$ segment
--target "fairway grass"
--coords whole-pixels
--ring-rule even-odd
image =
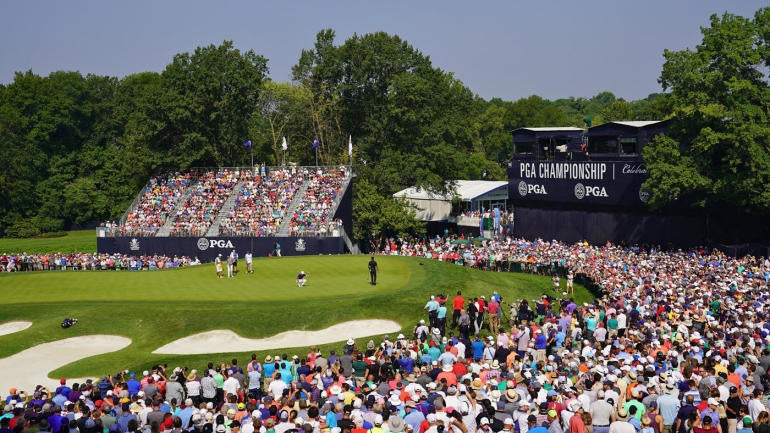
[[[254,274],[241,273],[232,279],[217,279],[212,265],[161,271],[54,271],[0,275],[0,323],[25,320],[34,323],[29,329],[0,337],[0,359],[37,345],[76,336],[108,334],[129,337],[132,344],[120,350],[72,362],[53,371],[51,377],[77,377],[110,374],[126,369],[138,371],[159,363],[201,369],[210,361],[248,360],[252,352],[246,347],[239,351],[225,351],[212,344],[206,355],[159,355],[151,352],[178,339],[213,330],[230,330],[242,338],[259,339],[294,330],[305,331],[320,330],[345,321],[375,319],[392,320],[400,324],[404,334],[411,335],[415,323],[425,316],[423,308],[430,294],[444,293],[451,299],[459,288],[466,298],[500,293],[505,301],[516,303],[522,298],[532,300],[551,290],[550,278],[525,274],[479,271],[433,260],[393,256],[377,257],[380,269],[377,286],[368,285],[367,256],[309,256],[254,259]],[[284,353],[304,355],[308,347],[291,348],[277,347],[257,354],[261,358],[268,354]],[[575,301],[584,302],[593,298],[584,287],[576,285]],[[66,331],[59,326],[64,316],[77,317],[81,322]],[[311,276],[303,288],[296,287],[295,276],[301,269]],[[344,342],[319,347],[341,349]],[[348,336],[340,332],[338,343],[346,340]]]
[[[32,254],[47,253],[72,253],[76,252],[85,253],[92,253],[96,251],[96,234],[95,230],[78,230],[76,231],[69,231],[54,235],[29,238],[0,238],[0,254],[19,254],[24,252]]]

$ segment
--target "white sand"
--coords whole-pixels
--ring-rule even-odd
[[[345,322],[317,331],[301,331],[295,330],[284,332],[264,339],[252,339],[242,338],[230,330],[214,330],[189,336],[175,341],[156,349],[153,353],[182,355],[215,353],[222,352],[237,352],[267,350],[282,348],[309,346],[316,344],[325,344],[340,341],[397,332],[401,330],[401,325],[393,321],[385,320],[362,320]]]
[[[110,335],[89,335],[70,338],[37,345],[6,358],[0,359],[0,390],[4,395],[12,387],[29,392],[34,391],[35,385],[43,385],[53,391],[58,384],[58,379],[51,379],[47,377],[48,373],[64,365],[89,357],[119,350],[125,348],[131,343],[131,339],[125,337]],[[77,379],[67,378],[69,386],[74,382],[82,382],[84,379]]]
[[[28,328],[32,325],[32,322],[26,321],[15,321],[13,322],[8,322],[0,324],[0,335],[5,335],[14,333],[22,331]]]
[[[177,340],[152,352],[159,354],[177,354],[181,355],[268,350],[322,344],[398,332],[402,326],[391,320],[363,320],[345,322],[317,331],[287,331],[268,338],[258,339],[243,338],[229,330],[215,330],[193,335]],[[131,339],[122,336],[106,335],[89,335],[76,337],[40,344],[0,360],[0,392],[5,393],[12,387],[29,392],[34,390],[36,385],[42,385],[52,390],[58,385],[58,378],[53,379],[47,378],[50,372],[60,367],[85,358],[123,349],[131,343]],[[0,325],[0,335],[16,332],[30,327],[32,322],[9,322]],[[82,382],[87,378],[67,378],[67,383]]]

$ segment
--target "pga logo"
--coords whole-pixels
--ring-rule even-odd
[[[199,250],[204,251],[210,248],[233,248],[233,243],[229,240],[213,239],[199,238],[196,244]]]
[[[527,195],[527,194],[548,195],[548,194],[544,185],[534,184],[528,184],[524,181],[520,181],[517,187],[519,194],[523,197]]]
[[[587,186],[580,183],[577,183],[574,188],[574,193],[576,198],[580,200],[586,197],[608,197],[605,187],[591,186]]]
[[[650,193],[643,188],[640,188],[639,192],[639,196],[640,200],[644,203],[646,203],[649,201],[650,197]]]

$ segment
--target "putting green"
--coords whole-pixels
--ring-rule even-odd
[[[214,300],[237,300],[241,302],[279,301],[290,301],[313,298],[317,299],[356,296],[387,292],[403,287],[410,281],[411,271],[404,260],[380,260],[380,276],[377,287],[369,285],[368,260],[360,256],[297,256],[291,257],[255,259],[253,274],[246,274],[243,260],[239,261],[239,274],[233,278],[217,278],[213,265],[204,265],[180,269],[171,269],[159,271],[124,271],[114,272],[56,271],[0,275],[4,304],[17,304],[43,300],[50,302],[66,302],[102,300],[107,301],[153,301],[157,302],[184,299],[190,301],[209,299]],[[308,282],[302,289],[296,286],[296,275],[302,270],[309,274]],[[5,290],[6,285],[17,285],[23,290]]]
[[[377,286],[368,285],[367,256],[311,256],[255,259],[255,274],[246,274],[241,260],[241,273],[232,279],[217,279],[212,265],[173,270],[133,272],[76,272],[72,271],[0,274],[0,323],[18,320],[32,321],[33,325],[24,331],[0,336],[0,357],[7,357],[36,345],[75,336],[105,334],[126,336],[132,344],[121,350],[76,361],[54,371],[51,375],[70,377],[106,374],[125,369],[142,370],[154,364],[182,365],[200,369],[209,361],[220,362],[236,357],[243,362],[253,353],[246,348],[239,352],[225,351],[212,344],[207,355],[159,355],[151,352],[169,343],[191,335],[217,329],[229,330],[244,338],[265,338],[284,332],[321,330],[345,321],[375,319],[393,320],[402,325],[402,332],[409,335],[416,321],[424,317],[423,305],[431,294],[444,293],[451,297],[461,288],[466,298],[499,292],[505,300],[515,304],[519,298],[533,299],[550,290],[550,279],[531,275],[478,271],[432,260],[402,257],[377,257],[380,269]],[[285,352],[304,355],[307,347],[295,348],[276,347],[270,351],[258,352],[258,356]],[[66,331],[59,326],[64,316],[77,317],[81,322]],[[296,286],[295,278],[300,269],[311,275],[303,289]],[[583,287],[576,287],[576,301],[583,302],[592,298]],[[341,349],[342,342],[321,347]],[[338,342],[348,337],[340,334]]]

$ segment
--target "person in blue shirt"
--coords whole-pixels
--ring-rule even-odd
[[[566,338],[566,333],[560,329],[556,334],[554,338],[554,344],[556,348],[562,348],[565,340]]]
[[[641,423],[639,419],[638,419],[636,415],[638,410],[637,407],[632,405],[633,406],[629,406],[627,410],[629,415],[628,423],[632,425],[633,425],[637,432],[641,432]]]
[[[409,351],[404,351],[402,357],[398,359],[398,363],[403,370],[408,374],[412,373],[414,369],[414,361],[410,355]]]
[[[584,319],[584,320],[586,327],[586,331],[590,333],[594,333],[593,332],[596,328],[597,321],[594,315],[592,314],[588,314]]]
[[[537,425],[537,417],[531,413],[527,418],[528,427],[527,432],[530,433],[548,433],[548,429],[541,425]]]
[[[445,335],[446,320],[447,310],[445,304],[439,304],[436,315],[437,328],[438,327],[442,336]]]
[[[63,397],[68,397],[69,393],[70,393],[71,389],[70,387],[66,385],[66,379],[62,378],[61,380],[60,378],[60,386],[56,388],[55,393],[56,394],[61,394],[65,396]]]
[[[483,355],[483,352],[485,347],[484,342],[480,341],[480,339],[478,335],[476,335],[475,339],[471,345],[473,352],[473,354],[474,360],[478,361],[482,359]]]
[[[270,381],[272,381],[272,377],[275,372],[275,364],[272,356],[268,355],[265,359],[263,366],[263,377],[265,382],[264,385],[266,387],[268,386]]]
[[[133,396],[137,393],[138,393],[142,386],[140,382],[135,379],[135,373],[131,372],[129,375],[129,379],[126,384],[128,389],[129,395]]]

